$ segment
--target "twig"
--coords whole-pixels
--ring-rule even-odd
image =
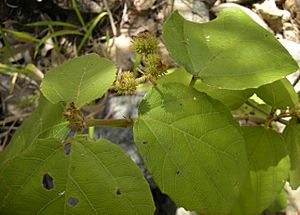
[[[174,4],[175,0],[170,0],[171,2],[171,13],[174,9]]]
[[[244,120],[254,122],[260,124],[266,123],[265,122],[265,120],[252,115],[237,115],[239,116],[234,116],[234,119],[239,120]]]
[[[295,80],[292,85],[293,85],[294,88],[300,80],[300,73],[297,78]]]
[[[25,113],[25,114],[17,116],[12,116],[8,117],[3,120],[0,121],[0,125],[4,125],[8,123],[16,121],[22,118],[24,118],[30,115],[30,113]]]
[[[118,36],[117,35],[117,29],[115,25],[113,17],[108,5],[107,0],[103,0],[105,8],[107,11],[109,18],[109,19],[111,26],[114,37]]]

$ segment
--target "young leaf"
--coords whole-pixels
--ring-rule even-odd
[[[268,104],[274,107],[284,109],[286,109],[288,105],[290,107],[294,107],[298,102],[298,96],[294,89],[294,88],[290,82],[285,78],[274,82],[273,83],[262,86],[255,91],[258,96]]]
[[[139,116],[134,126],[134,136],[136,145],[155,181],[163,192],[169,195],[178,206],[182,206],[187,209],[210,214],[223,214],[229,211],[233,203],[240,191],[240,187],[243,182],[247,169],[247,160],[244,145],[244,140],[228,109],[218,101],[212,99],[205,94],[180,84],[173,83],[159,86],[149,91],[139,107]]]
[[[291,162],[291,168],[289,174],[289,178],[290,184],[293,189],[297,189],[300,185],[300,125],[296,120],[291,122],[290,123],[285,129],[283,134],[286,141],[287,147]]]
[[[56,103],[60,101],[63,101],[67,103],[74,102],[77,107],[81,107],[83,105],[92,101],[97,98],[100,98],[109,88],[112,84],[115,78],[116,68],[109,60],[102,58],[95,54],[91,54],[75,58],[51,70],[46,74],[44,79],[41,85],[41,90],[44,95],[47,99],[53,103]]]
[[[78,139],[73,141],[70,145],[66,145],[54,139],[39,139],[20,155],[16,157],[5,166],[0,169],[0,190],[7,191],[0,193],[0,206],[0,214],[30,215],[35,214],[109,214],[131,214],[152,215],[154,212],[154,206],[150,190],[147,183],[139,169],[121,149],[115,145],[103,139],[93,142]]]
[[[281,79],[297,70],[298,66],[288,52],[277,40],[271,33],[264,29],[251,19],[246,13],[239,9],[235,8],[224,9],[216,19],[210,22],[201,24],[188,21],[181,17],[178,12],[174,12],[164,25],[163,32],[163,37],[168,50],[172,58],[179,64],[184,66],[189,73],[202,79],[205,84],[219,88],[238,90],[248,88],[255,88],[275,81]]]
[[[64,139],[69,129],[68,130],[66,126],[67,122],[63,119],[63,112],[64,108],[62,104],[55,104],[55,105],[51,103],[43,97],[41,97],[37,108],[31,115],[17,130],[12,139],[10,143],[0,155],[0,166],[5,161],[10,159],[13,157],[18,155],[24,151],[28,147],[32,144],[39,138],[51,138]]]
[[[284,140],[282,136],[274,131],[260,126],[247,126],[241,128],[246,141],[246,147],[249,164],[249,175],[244,186],[239,199],[235,205],[233,212],[230,214],[234,214],[241,215],[239,214],[247,215],[260,214],[265,209],[270,206],[277,196],[281,191],[288,176],[289,166],[289,160],[286,149]]]

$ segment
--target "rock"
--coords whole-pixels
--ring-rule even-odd
[[[221,11],[226,8],[237,8],[241,9],[250,16],[253,20],[264,28],[272,32],[268,26],[261,17],[251,10],[250,9],[240,5],[233,3],[223,3],[213,7],[212,10],[215,14],[217,14]]]
[[[177,208],[176,215],[197,215],[197,213],[195,212],[186,211],[184,208],[180,207],[181,208]]]
[[[286,190],[287,196],[288,204],[286,212],[287,215],[291,215],[298,214],[300,213],[300,187],[296,190],[292,190],[288,182],[287,182],[284,187],[285,192]]]
[[[292,15],[292,17],[294,17],[298,23],[299,25],[300,23],[300,0],[285,0],[284,7],[286,9],[290,11]]]
[[[103,1],[97,0],[76,0],[76,2],[78,6],[79,11],[83,13],[99,13],[106,9],[105,8]],[[54,3],[58,6],[64,9],[71,10],[73,10],[72,1],[70,0],[53,0],[53,4]],[[108,7],[111,9],[115,8],[114,7],[119,5],[122,4],[122,0],[107,0]]]
[[[135,55],[133,48],[132,50],[132,45],[131,38],[128,36],[122,35],[115,38],[110,39],[109,41],[108,50],[108,54],[110,58],[120,69],[125,70],[131,69],[134,63]]]
[[[299,34],[299,30],[297,26],[297,25],[289,23],[290,22],[287,22],[283,24],[283,35],[285,39],[296,42],[297,43],[299,43],[300,41]]]
[[[300,44],[295,42],[284,39],[280,39],[279,41],[288,51],[297,62],[299,66],[300,64]]]
[[[149,9],[154,5],[155,1],[156,0],[134,0],[133,3],[137,11],[144,11]]]
[[[260,0],[226,0],[226,3],[230,3],[243,4],[241,5],[248,4],[252,4],[257,2]]]
[[[174,3],[174,10],[178,10],[181,15],[186,19],[190,21],[199,22],[201,23],[210,21],[209,20],[209,10],[208,5],[203,1],[185,0],[175,0]]]
[[[280,42],[288,51],[297,62],[300,67],[300,44],[295,42],[284,39],[279,39]],[[295,73],[288,75],[287,78],[291,83],[295,83],[294,82],[300,74],[300,71],[298,70],[299,71],[295,71]],[[298,84],[294,87],[297,93],[298,92],[300,91],[300,82],[298,82]]]
[[[258,14],[269,24],[270,28],[274,30],[276,32],[281,32],[283,28],[283,23],[284,21],[288,21],[290,19],[291,15],[288,11],[279,9],[276,5],[275,0],[267,0],[260,4],[255,4],[253,5]]]

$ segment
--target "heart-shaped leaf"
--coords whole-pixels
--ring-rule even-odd
[[[40,139],[32,144],[20,155],[9,161],[5,166],[1,166],[0,171],[0,191],[5,191],[0,193],[0,214],[28,215],[37,214],[105,214],[109,215],[126,214],[143,214],[152,215],[154,212],[154,206],[150,190],[148,185],[139,169],[121,149],[115,145],[103,139],[92,142],[81,139],[74,139],[66,145],[54,139]]]
[[[273,201],[280,193],[288,177],[288,173],[290,165],[285,145],[285,142],[282,136],[274,131],[260,126],[247,126],[241,128],[246,141],[246,146],[249,163],[249,176],[241,192],[240,197],[235,206],[233,212],[229,213],[240,215],[240,214],[247,215],[260,214],[265,209],[270,206]]]
[[[195,76],[200,78],[205,84],[219,88],[235,90],[249,88],[255,88],[275,81],[281,79],[297,70],[298,66],[288,52],[277,40],[272,34],[260,26],[254,21],[244,12],[240,9],[236,8],[229,8],[223,10],[217,18],[210,22],[201,24],[188,21],[181,17],[178,12],[174,12],[164,25],[163,32],[164,41],[171,56],[177,63],[184,66],[188,72]]]
[[[298,102],[298,96],[294,89],[294,88],[290,82],[285,78],[274,82],[273,83],[262,86],[255,91],[258,96],[268,104],[274,107],[284,109],[286,109],[288,105],[290,107],[294,107]]]
[[[287,147],[291,162],[291,168],[289,174],[289,176],[290,184],[293,189],[297,189],[300,185],[300,124],[295,120],[294,120],[285,128],[284,133],[284,137],[286,141]]]
[[[206,85],[201,81],[199,80],[198,79],[194,85],[194,88],[201,92],[205,93],[213,98],[218,100],[224,104],[229,108],[234,110],[235,109],[239,108],[253,93],[253,89],[239,90],[234,90],[220,89]],[[171,73],[163,77],[157,81],[158,84],[173,83],[180,83],[188,87],[192,79],[192,75],[185,70],[185,69],[181,67],[181,68],[177,69]]]
[[[63,117],[63,112],[64,108],[62,104],[52,104],[42,96],[39,101],[39,105],[33,113],[25,121],[17,130],[9,144],[5,149],[0,155],[0,164],[5,161],[17,155],[26,149],[30,145],[35,142],[39,138],[51,138],[64,139],[66,136],[69,129],[66,127],[67,123]]]
[[[247,100],[253,93],[253,89],[237,90],[220,89],[206,85],[202,81],[198,80],[195,84],[194,88],[201,92],[203,92],[212,97],[220,101],[224,104],[229,108],[233,110],[237,109],[238,108],[247,101]]]
[[[68,61],[61,65],[51,70],[46,74],[44,79],[41,85],[41,90],[44,95],[47,99],[53,103],[57,103],[61,101],[68,103],[74,102],[77,107],[81,107],[83,105],[92,101],[97,98],[100,98],[109,88],[112,84],[115,78],[116,73],[116,69],[114,65],[108,60],[104,58],[100,58],[97,54],[89,54],[84,56],[78,57]]]
[[[247,160],[244,145],[244,140],[228,109],[222,104],[216,100],[212,99],[205,94],[180,84],[171,83],[157,87],[149,91],[139,107],[139,116],[134,126],[134,135],[136,145],[155,181],[163,192],[169,195],[176,204],[190,210],[207,213],[224,213],[230,210],[233,203],[239,194],[241,185],[247,171]]]

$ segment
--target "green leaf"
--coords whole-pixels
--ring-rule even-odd
[[[282,189],[287,178],[290,165],[285,145],[285,142],[282,136],[274,131],[260,126],[247,126],[242,128],[243,134],[245,138],[247,154],[249,162],[249,176],[241,193],[239,200],[235,206],[232,214],[240,214],[247,215],[260,214],[265,209],[270,206]]]
[[[13,36],[17,38],[22,39],[28,41],[35,42],[39,42],[40,40],[36,38],[25,32],[21,32],[15,31],[9,29],[5,29],[3,28],[4,31],[9,33]]]
[[[51,70],[46,74],[44,79],[41,85],[41,90],[44,95],[47,99],[53,103],[57,103],[61,101],[68,103],[74,102],[77,107],[81,107],[83,105],[92,101],[97,98],[100,98],[109,88],[112,84],[115,78],[116,68],[109,60],[102,58],[95,54],[90,54],[84,56],[75,58]]]
[[[79,53],[81,49],[86,42],[89,37],[91,36],[94,29],[97,25],[102,19],[106,14],[107,16],[107,12],[103,12],[101,13],[95,18],[90,26],[87,30],[77,49],[78,54]]]
[[[43,37],[35,47],[34,55],[34,59],[37,56],[39,48],[44,44],[45,44],[48,39],[53,38],[60,36],[69,35],[82,35],[82,33],[78,30],[60,30],[45,36],[46,37]]]
[[[194,88],[201,92],[203,92],[212,97],[220,101],[224,104],[229,108],[233,110],[238,108],[247,101],[247,100],[253,93],[253,89],[238,90],[234,90],[220,89],[206,85],[202,81],[198,80],[195,84]]]
[[[275,213],[278,212],[285,210],[287,207],[287,194],[285,190],[283,188],[278,196],[277,194],[277,196],[270,206],[269,205],[268,211]]]
[[[6,193],[0,193],[0,206],[0,214],[28,215],[37,214],[103,214],[107,215],[114,214],[147,214],[152,215],[154,212],[154,206],[150,190],[147,183],[139,169],[121,149],[115,145],[103,139],[93,142],[77,139],[72,142],[70,146],[70,153],[66,154],[64,150],[64,144],[54,139],[39,139],[19,156],[9,162],[0,172],[0,190],[6,190]],[[43,180],[46,173],[48,178],[52,178],[52,182],[45,186]]]
[[[168,74],[162,77],[156,81],[158,85],[159,84],[174,83],[178,83],[182,84],[186,86],[190,86],[189,85],[192,79],[192,75],[186,72],[186,70],[182,67],[177,69],[176,69],[172,71],[171,68],[169,71],[168,69]]]
[[[293,189],[297,189],[300,185],[300,124],[295,120],[294,120],[290,122],[290,123],[285,129],[283,134],[286,141],[287,147],[291,162],[291,168],[289,173],[289,177],[290,185]]]
[[[167,48],[172,58],[179,64],[184,66],[189,73],[203,80],[205,84],[219,88],[238,90],[248,88],[255,88],[275,81],[281,79],[297,70],[298,66],[288,52],[277,40],[271,33],[264,29],[255,22],[244,12],[240,9],[234,8],[229,8],[223,10],[217,18],[211,22],[199,24],[188,21],[181,17],[178,12],[174,12],[164,25],[163,32],[163,37]]]
[[[252,89],[240,90],[232,90],[220,89],[213,87],[211,87],[203,83],[203,82],[199,80],[195,82],[194,88],[197,90],[205,93],[211,97],[220,101],[224,104],[229,108],[234,110],[238,108],[253,94],[253,90]],[[192,75],[185,70],[185,69],[181,67],[181,68],[175,70],[158,80],[157,81],[158,84],[173,83],[180,83],[188,87],[192,79]]]
[[[247,171],[247,160],[244,145],[244,140],[228,109],[222,104],[216,100],[212,99],[205,94],[180,84],[171,83],[156,87],[149,91],[139,107],[139,116],[134,126],[134,134],[135,142],[144,161],[155,181],[161,190],[165,193],[170,196],[177,206],[182,206],[187,209],[207,213],[216,214],[228,212],[239,193],[241,184]]]
[[[262,86],[256,90],[256,94],[263,100],[268,104],[274,107],[284,109],[286,109],[288,105],[290,107],[294,107],[298,102],[298,96],[294,89],[294,88],[290,82],[285,78],[284,79],[273,82],[273,83]]]
[[[0,63],[0,72],[7,73],[25,73],[27,72],[25,68],[18,66],[18,67],[11,65],[8,66],[8,65]]]
[[[0,155],[0,164],[18,155],[24,151],[28,147],[32,144],[39,138],[51,138],[64,139],[69,131],[66,126],[67,124],[63,117],[63,112],[64,108],[62,104],[53,104],[48,101],[43,97],[40,97],[39,105],[29,118],[27,118],[23,124],[17,130],[9,144],[5,149]]]
[[[49,20],[47,21],[43,21],[35,22],[27,24],[25,25],[30,27],[43,26],[57,26],[68,27],[73,28],[77,28],[79,27],[70,23],[59,21],[55,21]]]

